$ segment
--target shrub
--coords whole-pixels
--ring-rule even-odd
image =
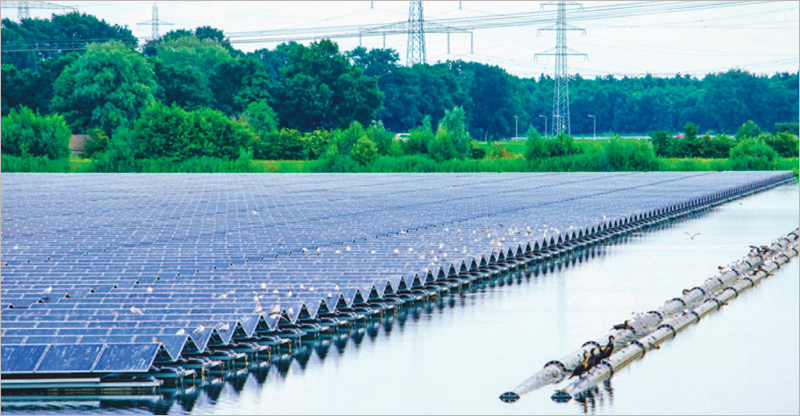
[[[436,135],[434,139],[429,141],[427,147],[429,156],[438,162],[441,162],[452,159],[458,156],[458,153],[453,142],[452,141],[451,136],[444,125],[440,124]]]
[[[455,107],[451,110],[446,110],[444,116],[440,122],[437,133],[443,128],[454,148],[457,157],[462,159],[466,157],[469,151],[469,142],[471,139],[467,131],[467,127],[465,123],[466,114],[462,107]]]
[[[548,141],[547,142],[548,151],[551,156],[566,156],[579,153],[581,149],[575,145],[573,137],[563,132],[561,132],[554,138]]]
[[[617,137],[607,142],[603,147],[597,162],[596,169],[602,171],[649,171],[658,170],[658,161],[651,143],[643,140],[622,140]]]
[[[765,143],[761,138],[746,138],[741,140],[730,152],[730,157],[731,167],[736,170],[773,170],[777,165],[777,161],[778,155],[776,151]]]
[[[660,130],[649,133],[649,137],[651,138],[651,142],[654,148],[655,153],[660,156],[672,157],[671,150],[671,145],[672,138],[667,131]]]
[[[529,163],[533,163],[538,160],[550,156],[546,141],[540,136],[536,129],[531,128],[528,132],[523,153],[525,158]]]
[[[356,161],[362,165],[366,165],[376,159],[379,153],[374,142],[367,137],[363,136],[357,140],[357,141],[351,152],[351,157]]]
[[[486,150],[478,145],[477,141],[473,140],[470,140],[470,145],[469,158],[478,160],[483,159],[486,155]]]
[[[97,172],[134,172],[138,171],[135,158],[136,151],[134,133],[127,129],[123,128],[116,131],[108,143],[108,148],[106,152],[100,153],[93,166],[93,170]]]
[[[385,129],[382,121],[373,121],[372,123],[366,131],[366,136],[375,144],[380,155],[389,155],[394,138],[394,137],[390,132]]]
[[[735,137],[737,141],[746,138],[755,138],[763,133],[759,126],[755,124],[751,119],[746,122],[736,131]]]
[[[765,143],[774,149],[780,156],[788,158],[793,157],[798,157],[800,150],[798,140],[798,136],[785,132],[780,132],[774,135],[764,135]]]
[[[424,128],[416,128],[411,130],[408,138],[402,145],[404,154],[408,155],[427,154],[428,144],[431,141],[435,138],[431,130]]]
[[[250,149],[256,140],[256,134],[248,124],[231,119],[219,111],[206,108],[193,111],[186,111],[174,104],[169,107],[159,102],[148,108],[135,124],[135,139],[138,158],[161,158],[178,161],[205,156],[229,159],[237,158],[241,148]]]
[[[0,139],[3,154],[18,156],[28,155],[33,156],[43,156],[52,160],[65,158],[69,157],[69,142],[71,133],[63,117],[58,115],[41,116],[33,113],[29,108],[23,106],[18,109],[11,109],[8,115],[2,118],[2,132]]]
[[[702,150],[701,157],[708,158],[726,158],[729,154],[731,149],[736,145],[736,140],[732,137],[721,133],[709,138],[707,133],[707,139],[704,143],[705,146]]]
[[[308,160],[318,159],[323,154],[325,149],[332,139],[334,135],[327,130],[319,129],[310,133],[306,133],[301,139],[305,157]]]
[[[87,137],[82,154],[85,157],[89,158],[93,156],[97,153],[102,153],[106,151],[108,147],[109,138],[103,130],[98,128],[92,128],[87,133]]]
[[[0,157],[0,162],[3,172],[45,172],[62,173],[70,172],[69,160],[66,158],[52,160],[45,156],[34,156],[26,153],[21,156],[16,156],[4,153]]]

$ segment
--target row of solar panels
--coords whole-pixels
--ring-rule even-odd
[[[35,367],[18,366],[19,372],[49,372],[51,367],[38,363],[51,352],[38,348],[85,344],[113,346],[120,342],[141,345],[160,345],[174,359],[188,346],[204,351],[212,336],[227,344],[236,333],[251,337],[260,325],[273,330],[281,318],[273,312],[276,307],[292,322],[303,313],[312,318],[322,305],[332,311],[340,301],[350,306],[356,297],[383,296],[388,284],[394,290],[428,278],[434,278],[509,256],[677,208],[787,179],[787,174],[741,172],[737,173],[599,174],[371,175],[356,177],[349,175],[140,175],[69,175],[69,183],[59,176],[3,175],[3,234],[0,344],[18,349],[3,351],[3,373],[8,360],[39,355]],[[89,370],[77,359],[61,368],[74,372],[107,370],[96,358]],[[72,194],[79,189],[88,196],[84,199]]]

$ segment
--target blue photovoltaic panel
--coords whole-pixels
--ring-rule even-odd
[[[32,373],[36,367],[47,347],[46,345],[1,345],[0,350],[2,353],[2,373]]]
[[[159,344],[150,344],[115,344],[107,345],[94,368],[95,372],[147,372],[158,352]]]
[[[251,336],[260,325],[275,329],[280,315],[294,322],[304,308],[313,318],[322,305],[333,310],[340,301],[351,306],[359,293],[365,297],[441,278],[518,255],[587,236],[639,220],[722,201],[792,180],[791,172],[620,172],[608,173],[390,174],[150,174],[2,174],[2,242],[0,287],[2,334],[3,345],[2,371],[31,372],[30,363],[21,357],[43,352],[37,343],[51,346],[36,372],[88,372],[94,364],[110,370],[115,352],[100,357],[100,343],[121,352],[124,344],[141,353],[142,360],[118,362],[120,368],[139,369],[153,349],[163,346],[174,360],[190,341],[204,350],[212,337],[228,344],[237,329]]]
[[[61,372],[90,372],[94,365],[103,346],[102,344],[88,345],[66,345],[52,344],[36,370],[38,373]]]

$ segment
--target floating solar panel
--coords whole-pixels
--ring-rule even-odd
[[[358,174],[3,174],[0,312],[3,374],[147,372],[155,359],[176,360],[187,351],[201,352],[266,334],[287,334],[289,326],[352,307],[462,275],[489,266],[498,270],[504,262],[578,243],[624,227],[713,204],[793,180],[791,172],[668,172],[646,173]]]

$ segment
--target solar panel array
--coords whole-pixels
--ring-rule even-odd
[[[293,323],[302,316],[313,319],[321,308],[332,311],[357,299],[389,293],[485,264],[599,232],[607,228],[791,180],[791,172],[672,172],[666,173],[337,174],[10,174],[2,175],[2,283],[0,305],[3,374],[146,372],[159,352],[174,360],[187,350],[206,351],[212,337],[227,345],[235,335],[252,336],[258,328],[276,329],[282,318]]]

